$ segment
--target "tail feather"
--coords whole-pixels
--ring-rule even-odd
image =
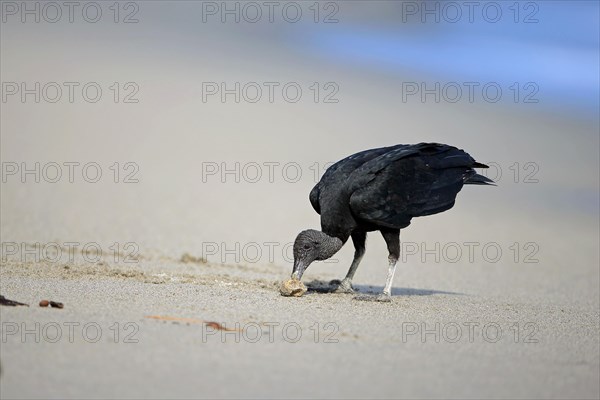
[[[487,185],[492,185],[496,186],[495,182],[492,180],[482,175],[475,173],[474,174],[467,176],[465,176],[464,183],[465,184]]]

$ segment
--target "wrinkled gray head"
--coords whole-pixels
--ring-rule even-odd
[[[329,236],[320,231],[309,229],[299,233],[295,240],[293,249],[294,261],[294,265],[292,274],[292,278],[300,279],[308,266],[315,260],[326,260],[335,254],[343,245],[342,241],[338,238]]]

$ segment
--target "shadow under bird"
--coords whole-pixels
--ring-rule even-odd
[[[400,230],[409,226],[412,218],[440,213],[453,207],[457,195],[465,184],[494,185],[492,180],[475,172],[474,168],[488,168],[486,164],[478,163],[465,151],[448,145],[435,143],[422,143],[413,145],[398,145],[362,151],[347,157],[328,168],[309,196],[312,206],[321,217],[321,231],[311,229],[300,232],[295,240],[293,249],[294,259],[292,278],[299,280],[312,261],[328,259],[340,250],[350,236],[355,248],[354,258],[347,274],[336,290],[340,292],[353,292],[352,279],[365,252],[366,232],[380,231],[387,245],[389,266],[387,279],[383,292],[383,299],[389,299],[396,266],[400,253]]]

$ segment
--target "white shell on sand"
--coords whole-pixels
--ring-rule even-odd
[[[307,290],[306,286],[299,280],[291,279],[283,282],[280,288],[280,293],[284,296],[288,296],[301,297]]]

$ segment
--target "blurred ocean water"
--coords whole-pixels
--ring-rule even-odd
[[[599,106],[599,60],[600,52],[599,25],[600,3],[595,1],[581,1],[499,2],[500,6],[490,11],[484,6],[491,3],[472,2],[481,6],[469,9],[464,2],[449,2],[455,6],[449,7],[443,2],[426,1],[402,3],[388,9],[388,16],[384,23],[370,24],[368,18],[358,18],[335,27],[318,24],[318,29],[296,30],[289,36],[294,46],[303,46],[305,50],[346,65],[350,63],[388,73],[410,71],[446,81],[475,82],[495,82],[505,89],[516,83],[522,87],[531,82],[536,86],[527,88],[520,95],[535,94],[544,107],[596,114]],[[354,4],[356,11],[369,5],[361,2]]]

